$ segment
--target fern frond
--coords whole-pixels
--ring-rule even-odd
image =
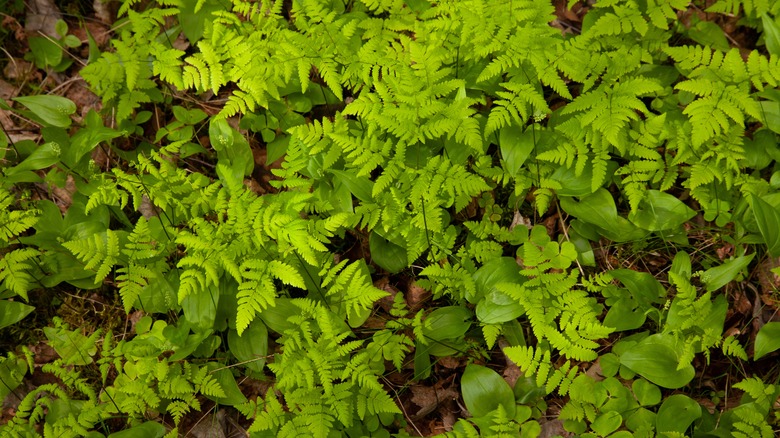
[[[95,283],[98,283],[107,277],[112,267],[118,262],[118,258],[120,254],[119,239],[116,233],[109,229],[103,233],[99,233],[87,238],[66,242],[62,245],[69,250],[81,261],[85,264],[84,268],[92,270],[96,268]]]

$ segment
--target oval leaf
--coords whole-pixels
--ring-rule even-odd
[[[481,417],[493,411],[500,405],[504,407],[509,418],[513,418],[516,411],[515,398],[512,390],[499,374],[491,369],[479,365],[469,364],[466,369],[461,379],[461,388],[464,401],[469,412],[476,417]]]
[[[479,321],[485,324],[493,324],[507,322],[515,319],[524,313],[524,309],[522,305],[503,293],[498,291],[491,291],[476,305],[476,315]]]
[[[747,266],[755,255],[755,253],[745,256],[741,256],[726,262],[721,265],[706,270],[702,276],[702,280],[706,287],[706,290],[711,292],[721,288],[727,284],[735,278],[743,268],[747,267]]]
[[[24,318],[35,309],[34,307],[18,302],[6,300],[0,300],[0,329],[16,323]]]
[[[679,355],[675,340],[670,335],[657,334],[648,337],[623,353],[620,358],[621,364],[644,377],[648,380],[662,387],[673,389],[683,387],[691,381],[695,374],[695,370],[690,364],[686,364],[682,369],[678,370]]]
[[[149,421],[122,431],[110,434],[107,438],[135,438],[139,437],[156,438],[160,438],[164,436],[166,432],[165,427],[160,423],[153,421]]]
[[[750,199],[754,216],[761,234],[767,247],[768,252],[773,256],[780,256],[780,211],[765,201],[751,194]]]
[[[686,205],[675,196],[656,190],[648,190],[645,199],[641,202],[636,210],[629,214],[628,219],[640,228],[650,231],[657,231],[677,229],[684,223],[696,215],[696,212]]]
[[[666,432],[673,432],[684,433],[693,422],[701,416],[701,406],[688,396],[681,394],[675,394],[666,399],[659,409],[656,418],[656,428],[659,433]]]
[[[375,232],[371,232],[369,239],[370,252],[372,257],[372,261],[389,273],[397,273],[406,268],[408,264],[407,257],[407,252],[405,248],[397,245],[381,236]]]
[[[268,341],[268,332],[264,323],[260,319],[255,319],[244,331],[240,337],[235,330],[231,330],[228,335],[228,343],[230,351],[244,366],[253,371],[262,372],[267,353]]]
[[[597,418],[591,425],[592,430],[602,436],[606,436],[618,429],[623,421],[623,420],[619,412],[613,411],[608,411]]]
[[[766,355],[775,351],[780,348],[780,322],[769,322],[761,328],[755,338],[754,353],[754,360],[757,360]]]
[[[52,126],[63,128],[69,127],[71,123],[70,115],[76,112],[76,104],[68,99],[60,96],[46,95],[38,95],[36,96],[26,96],[12,99],[24,105],[45,124]]]
[[[489,261],[476,271],[473,276],[476,289],[476,296],[466,296],[467,300],[474,303],[487,296],[491,291],[495,290],[495,286],[501,283],[510,283],[521,284],[526,280],[520,273],[520,268],[515,259],[511,257],[501,257]]]
[[[641,406],[652,406],[660,403],[662,397],[660,389],[655,385],[643,379],[633,381],[632,388],[637,400]]]

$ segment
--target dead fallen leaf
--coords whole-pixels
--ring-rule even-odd
[[[541,432],[538,438],[549,438],[558,436],[567,437],[573,436],[574,435],[566,431],[563,425],[563,421],[556,419],[549,421],[540,420]]]
[[[142,311],[138,310],[133,312],[128,315],[128,320],[130,323],[130,332],[135,332],[135,327],[142,317],[146,315],[146,313]]]
[[[98,113],[102,108],[101,99],[95,94],[88,89],[84,81],[79,80],[72,83],[65,95],[65,97],[73,101],[76,105],[82,118],[85,117],[90,110],[94,110]]]
[[[3,69],[4,77],[8,79],[22,81],[26,79],[32,79],[31,76],[35,69],[32,63],[22,60],[23,59],[11,58]]]
[[[377,280],[373,283],[375,287],[390,294],[380,299],[377,303],[385,312],[390,313],[393,306],[394,300],[396,295],[399,291],[397,288],[390,284],[389,278],[386,276]]]
[[[740,288],[734,288],[736,289],[733,295],[733,309],[737,312],[743,315],[749,315],[752,311],[752,304],[746,295],[744,290]]]
[[[516,210],[513,215],[513,219],[509,227],[509,230],[513,230],[516,226],[520,225],[524,226],[530,230],[533,227],[531,223],[530,219],[523,216],[522,215],[519,210]]]
[[[23,26],[19,22],[18,20],[13,17],[9,15],[3,14],[2,22],[0,20],[0,27],[10,30],[14,31],[14,36],[17,41],[24,41],[26,37]]]
[[[115,16],[116,18],[116,11],[118,6],[118,2],[110,2],[103,0],[92,0],[93,8],[96,18],[106,24],[112,25]]]
[[[443,388],[442,383],[452,379],[445,379],[447,380],[437,382],[434,386],[424,386],[420,384],[411,386],[411,390],[412,394],[411,401],[421,409],[411,417],[414,419],[420,419],[432,412],[441,404],[448,400],[454,400],[458,398],[460,394],[451,387]]]
[[[461,367],[462,363],[460,359],[453,356],[444,356],[437,359],[437,364],[445,368],[450,369],[457,369]]]
[[[200,438],[226,438],[225,430],[226,430],[225,410],[220,409],[215,412],[217,413],[212,412],[202,416],[199,420],[185,435],[189,437]]]
[[[524,374],[520,368],[511,360],[505,356],[506,363],[506,367],[502,373],[502,376],[507,383],[513,388],[519,378],[523,376]],[[499,341],[499,345],[503,352],[504,348],[511,346],[503,339]]]
[[[56,25],[57,21],[62,19],[62,14],[55,4],[53,0],[29,0],[25,3],[27,7],[25,22],[25,31],[30,35],[38,36],[40,32],[54,39],[59,39],[60,37],[56,32]]]
[[[68,175],[66,181],[65,187],[60,187],[54,186],[50,188],[55,198],[54,200],[62,213],[65,214],[72,203],[72,196],[77,190],[74,179],[72,175]]]
[[[153,217],[158,216],[158,213],[156,208],[151,201],[146,195],[142,195],[142,200],[139,206],[138,210],[142,215],[145,219],[149,219]]]
[[[767,257],[760,261],[756,269],[757,271],[757,276],[760,287],[761,298],[765,305],[776,306],[777,304],[777,293],[780,288],[780,277],[773,273],[772,270],[780,265],[780,258],[774,257]]]
[[[33,354],[35,364],[44,364],[49,363],[60,357],[55,350],[48,343],[42,342],[36,345],[30,346],[30,349]]]
[[[415,312],[420,309],[425,302],[431,297],[431,293],[417,284],[416,282],[412,282],[409,286],[405,297],[408,305],[411,312]]]
[[[0,98],[1,98],[7,101],[16,96],[17,92],[17,88],[11,84],[1,79],[0,80]]]

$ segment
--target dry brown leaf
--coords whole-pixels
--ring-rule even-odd
[[[156,208],[151,201],[146,195],[143,195],[138,210],[146,220],[159,215]]]
[[[93,8],[96,18],[106,24],[112,24],[115,16],[116,16],[116,9],[118,6],[118,2],[111,2],[103,0],[92,0]]]
[[[510,359],[505,355],[506,366],[503,372],[502,371],[502,376],[507,383],[513,388],[519,378],[523,376],[524,374],[520,368]],[[503,350],[511,345],[503,339],[499,341],[499,346]]]
[[[411,417],[417,419],[422,418],[435,410],[438,406],[446,401],[458,399],[459,395],[457,391],[450,387],[446,388],[441,388],[441,383],[445,381],[439,381],[436,385],[432,386],[414,385],[410,387],[412,394],[411,401],[421,409]]]
[[[226,438],[226,427],[225,410],[220,409],[215,412],[217,413],[211,412],[203,415],[198,421],[185,435],[189,437],[200,438]]]
[[[776,306],[777,304],[776,298],[778,289],[780,289],[780,277],[773,273],[772,270],[780,265],[780,258],[767,257],[760,261],[756,269],[758,281],[760,286],[761,299],[767,306]]]
[[[549,421],[540,420],[541,432],[538,438],[548,438],[557,436],[568,437],[573,435],[566,431],[563,425],[563,421],[556,419]]]
[[[53,0],[29,0],[25,2],[27,8],[25,22],[25,30],[28,34],[37,36],[41,33],[55,39],[61,38],[55,31],[57,21],[62,19],[62,14],[55,4]]]
[[[74,102],[76,105],[82,118],[91,110],[98,112],[102,109],[102,106],[100,98],[89,90],[83,81],[74,81],[64,96]]]
[[[455,357],[451,356],[444,356],[438,359],[437,364],[445,368],[450,369],[456,369],[461,368],[462,364],[461,360]]]
[[[28,79],[35,69],[32,63],[16,58],[11,58],[3,69],[3,74],[5,78],[10,79],[23,80]]]
[[[59,356],[54,349],[54,348],[44,342],[42,342],[36,345],[30,346],[30,350],[33,354],[35,364],[44,364],[49,363],[60,357]]]
[[[424,303],[431,297],[431,293],[417,284],[416,282],[412,282],[409,286],[405,298],[411,312],[415,312],[421,308]]]
[[[388,293],[389,295],[384,297],[380,299],[377,303],[385,312],[389,313],[392,309],[395,297],[398,292],[399,292],[397,288],[390,284],[389,278],[386,276],[377,280],[373,283],[374,287],[375,287]]]
[[[55,186],[51,187],[51,191],[55,198],[54,201],[64,215],[72,203],[72,196],[77,190],[75,181],[72,175],[68,175],[66,181],[65,187],[59,187]]]
[[[16,98],[17,88],[11,84],[1,79],[0,80],[0,98],[4,99],[4,100],[8,101],[15,96]]]

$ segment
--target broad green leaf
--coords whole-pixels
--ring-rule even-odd
[[[268,332],[265,325],[262,320],[256,319],[245,329],[240,337],[235,330],[230,330],[228,334],[228,343],[230,351],[244,366],[251,370],[258,372],[262,372],[266,359],[268,344]]]
[[[110,434],[107,438],[137,438],[141,437],[148,438],[160,438],[164,436],[166,432],[165,427],[160,423],[153,421],[149,421],[119,432]]]
[[[418,340],[415,343],[414,370],[414,380],[424,379],[430,376],[432,366],[430,358],[430,354],[428,354],[426,346]]]
[[[666,432],[672,432],[685,433],[689,426],[697,419],[701,416],[701,406],[695,401],[686,395],[680,394],[675,394],[666,398],[658,411],[656,418],[656,428],[659,433]]]
[[[745,256],[741,256],[730,260],[716,267],[711,268],[707,270],[702,274],[701,279],[705,286],[707,291],[714,291],[724,286],[736,278],[739,273],[749,264],[755,255],[755,253]]]
[[[26,171],[38,170],[47,168],[59,162],[61,153],[60,145],[54,142],[50,142],[42,145],[35,149],[36,150],[16,166],[5,170],[5,175],[8,176],[14,175]]]
[[[534,148],[533,134],[529,131],[523,132],[522,128],[516,125],[512,124],[501,129],[499,133],[499,141],[501,153],[505,164],[505,168],[508,173],[514,176],[518,173]]]
[[[636,379],[632,385],[632,389],[638,401],[641,406],[653,406],[661,402],[662,395],[660,389],[655,385],[644,379]]]
[[[294,324],[288,321],[290,317],[298,315],[300,311],[299,308],[292,303],[291,299],[287,298],[276,298],[274,306],[266,308],[266,309],[259,313],[259,317],[265,324],[269,328],[273,331],[279,334],[284,334],[285,331],[296,327]]]
[[[486,324],[502,323],[515,319],[524,313],[524,308],[520,303],[501,292],[494,290],[486,295],[476,306],[476,316],[479,321]]]
[[[70,145],[63,154],[62,161],[66,164],[71,167],[75,166],[84,156],[88,154],[100,144],[121,136],[122,132],[105,126],[99,114],[91,109],[85,118],[87,127],[79,130],[73,136]]]
[[[617,331],[624,331],[636,329],[642,326],[646,319],[646,312],[637,308],[636,302],[624,289],[625,296],[621,298],[610,306],[607,314],[604,319],[603,324],[608,327],[612,327]]]
[[[619,412],[613,411],[608,411],[598,416],[591,425],[592,430],[602,436],[607,436],[619,428],[623,421],[623,420]]]
[[[165,276],[158,277],[143,288],[134,307],[141,309],[149,313],[165,313],[172,310],[175,311],[179,309],[177,296],[179,287],[179,270],[173,268]]]
[[[181,303],[184,314],[188,321],[194,325],[204,330],[212,329],[216,316],[219,299],[219,289],[215,285],[207,289],[201,290],[196,293],[191,293],[187,295]]]
[[[763,100],[759,102],[761,109],[761,113],[763,116],[763,121],[765,127],[776,133],[780,133],[780,102]]]
[[[702,20],[697,22],[686,32],[689,38],[702,45],[715,48],[724,52],[729,50],[730,46],[722,28],[711,21]]]
[[[44,327],[43,331],[51,345],[67,365],[89,365],[93,363],[92,357],[97,351],[94,342],[89,342],[88,338],[77,331],[66,330],[62,328],[48,327]]]
[[[780,256],[780,211],[770,204],[751,193],[750,198],[750,202],[753,212],[755,218],[761,234],[764,239],[768,252],[775,257]]]
[[[27,107],[30,111],[43,121],[45,124],[57,127],[66,128],[71,125],[71,121],[70,117],[76,110],[76,105],[70,100],[61,96],[47,95],[39,95],[35,96],[29,96],[19,97],[12,99]]]
[[[600,234],[610,240],[617,242],[625,242],[639,239],[647,235],[647,231],[640,229],[623,217],[618,216],[614,200],[610,192],[602,187],[590,195],[581,197],[579,202],[569,197],[560,198],[560,205],[565,211],[581,220],[597,227]]]
[[[780,56],[780,27],[774,19],[767,14],[763,14],[762,17],[763,35],[767,50],[772,56]]]
[[[674,230],[696,215],[697,213],[673,195],[656,190],[648,190],[646,196],[639,205],[637,209],[629,214],[628,219],[640,228],[650,231]]]
[[[510,346],[526,346],[526,342],[524,333],[522,327],[517,319],[516,319],[505,322],[502,326],[502,333],[504,337]]]
[[[780,322],[769,322],[762,327],[757,334],[755,340],[753,360],[757,360],[766,355],[780,349]]]
[[[67,23],[63,20],[61,19],[57,19],[55,25],[55,30],[59,37],[64,37],[68,32],[68,27]]]
[[[374,184],[368,177],[359,177],[354,174],[355,173],[332,169],[328,172],[330,172],[337,176],[340,181],[344,184],[355,197],[361,201],[368,203],[373,202],[372,192]]]
[[[672,262],[672,265],[670,271],[686,279],[690,278],[692,271],[692,266],[690,256],[687,252],[683,251],[676,252],[676,254]]]
[[[620,281],[628,290],[637,301],[642,309],[646,310],[654,303],[660,303],[666,295],[666,290],[654,276],[649,273],[636,271],[628,269],[616,269],[609,272],[612,277]]]
[[[20,357],[15,359],[4,357],[0,359],[0,400],[2,400],[22,383],[22,381],[26,373],[27,367],[25,359]]]
[[[510,418],[514,417],[516,410],[515,398],[512,390],[503,378],[496,372],[489,368],[474,364],[468,364],[461,379],[461,387],[464,403],[473,417],[481,417],[493,411],[501,404]]]
[[[247,402],[247,399],[241,391],[230,368],[221,367],[213,363],[212,368],[215,365],[220,368],[212,370],[211,374],[225,393],[225,397],[207,397],[223,405],[232,406],[239,405]]]
[[[400,246],[390,241],[379,235],[376,231],[372,231],[369,238],[369,244],[372,260],[383,269],[390,273],[397,273],[405,269],[408,265],[406,248]]]
[[[45,37],[32,36],[28,38],[28,44],[33,56],[33,60],[37,68],[42,69],[46,69],[57,66],[63,61],[63,48],[54,41]]]
[[[598,360],[601,367],[603,376],[608,377],[612,377],[616,375],[620,366],[620,359],[616,354],[612,353],[607,353],[601,356],[600,356]]]
[[[0,329],[11,325],[23,319],[36,308],[19,302],[7,300],[0,300]]]
[[[677,345],[675,338],[671,335],[665,334],[656,334],[646,338],[623,353],[620,357],[620,363],[655,384],[665,388],[675,389],[685,386],[693,379],[695,372],[694,367],[687,363],[681,370],[677,369],[680,358],[679,354],[681,350]]]
[[[524,283],[525,279],[520,273],[520,268],[515,259],[511,257],[501,257],[487,262],[474,273],[473,277],[476,287],[476,296],[471,296],[467,294],[466,299],[472,303],[476,303],[490,292],[496,290],[496,286],[501,283],[509,283],[520,284]]]
[[[627,417],[625,422],[626,428],[635,432],[641,429],[647,430],[648,426],[655,426],[656,413],[644,408],[640,407]]]
[[[532,404],[536,401],[541,400],[546,394],[545,388],[537,385],[535,376],[520,376],[516,382],[513,391],[517,403],[524,404]]]
[[[226,119],[220,119],[212,118],[209,127],[209,136],[212,148],[216,151],[222,152],[230,148],[234,142],[234,130],[231,128]]]
[[[425,319],[425,328],[424,332],[429,340],[440,341],[459,338],[467,332],[471,324],[470,320],[473,313],[469,309],[459,306],[449,306],[439,308],[431,312]]]
[[[224,6],[220,5],[220,2],[216,0],[208,0],[206,1],[187,1],[183,2],[179,9],[178,19],[182,27],[182,31],[192,45],[202,38],[205,25],[210,19],[214,11],[224,10]]]
[[[177,326],[169,325],[162,330],[166,340],[173,344],[174,353],[168,358],[172,361],[176,361],[184,359],[188,357],[200,347],[202,343],[208,339],[214,330],[207,330],[190,334],[190,323],[181,323],[181,319]]]

